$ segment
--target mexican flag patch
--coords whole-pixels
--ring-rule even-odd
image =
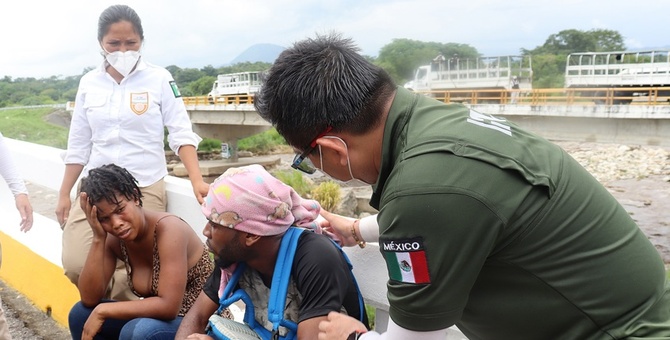
[[[427,264],[426,253],[424,249],[422,238],[413,238],[415,239],[393,240],[380,240],[384,256],[386,261],[390,279],[396,281],[405,283],[426,284],[431,282]]]
[[[176,99],[182,96],[179,90],[175,81],[169,81],[169,84]]]

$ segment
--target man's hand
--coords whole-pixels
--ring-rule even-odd
[[[71,201],[69,196],[59,196],[57,206],[55,212],[57,220],[60,225],[63,229],[65,225],[69,216],[69,212],[71,207]]]
[[[201,179],[199,180],[201,181],[192,181],[193,191],[195,196],[198,201],[199,204],[202,204],[204,202],[204,198],[208,193],[210,185],[205,182]]]
[[[16,208],[19,212],[21,217],[20,230],[23,232],[27,232],[32,228],[33,222],[33,209],[31,205],[27,194],[20,194],[15,197]]]
[[[320,214],[324,219],[320,223],[321,228],[327,233],[331,233],[335,235],[341,246],[354,246],[358,244],[353,238],[351,230],[353,224],[356,219],[328,212],[328,211],[321,209]]]
[[[318,340],[340,340],[347,339],[350,334],[356,331],[363,332],[368,331],[364,324],[357,320],[344,314],[336,312],[329,312],[327,321],[321,321],[319,324],[319,331]]]

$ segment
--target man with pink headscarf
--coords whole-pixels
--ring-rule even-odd
[[[209,318],[218,308],[220,295],[236,263],[245,262],[247,267],[238,284],[249,294],[254,304],[256,320],[271,331],[272,324],[267,321],[267,307],[274,268],[283,234],[292,226],[305,228],[314,232],[303,232],[299,239],[291,271],[291,279],[287,295],[285,318],[298,324],[297,339],[316,339],[318,335],[318,325],[331,311],[342,312],[358,319],[362,317],[367,326],[367,316],[360,311],[358,290],[347,262],[338,248],[327,236],[323,235],[315,222],[320,210],[318,202],[300,197],[294,190],[271,175],[260,164],[229,169],[212,183],[201,209],[208,221],[203,231],[218,268],[208,280],[196,302],[184,318],[175,339],[208,339],[203,334]]]

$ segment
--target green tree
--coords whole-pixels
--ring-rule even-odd
[[[522,49],[522,54],[530,54],[532,58],[533,68],[533,87],[536,88],[564,87],[564,76],[567,57],[570,53],[587,52],[616,51],[621,51],[625,50],[625,46],[622,35],[616,31],[604,29],[593,29],[588,31],[584,31],[573,29],[568,29],[549,36],[543,45],[530,50]]]
[[[397,83],[403,83],[412,78],[416,69],[420,66],[429,64],[437,55],[442,54],[448,58],[455,56],[461,58],[473,58],[479,55],[476,49],[466,44],[452,43],[425,42],[416,40],[406,39],[394,39],[392,42],[382,47],[376,60],[377,65],[387,70]]]
[[[196,96],[207,95],[211,90],[213,84],[217,77],[214,76],[205,76],[189,84],[189,92]]]

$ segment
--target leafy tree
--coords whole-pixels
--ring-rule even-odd
[[[201,68],[201,71],[208,76],[216,77],[217,75],[217,69],[211,65],[204,66],[206,67]]]
[[[54,102],[60,99],[61,96],[57,88],[48,88],[40,92],[40,96],[50,97],[49,98]]]
[[[570,53],[587,52],[616,51],[621,51],[625,50],[625,46],[623,38],[619,32],[611,30],[601,29],[594,29],[587,31],[582,31],[574,29],[568,29],[549,36],[543,45],[531,50],[522,49],[522,54],[530,54],[533,60],[533,87],[537,88],[564,87],[564,76],[567,57]]]
[[[211,90],[213,84],[216,79],[216,76],[205,76],[189,84],[189,92],[195,96],[199,96],[208,94]]]
[[[398,83],[403,83],[408,80],[413,78],[415,70],[420,66],[428,64],[440,53],[448,58],[454,56],[461,58],[473,58],[479,56],[476,49],[466,44],[450,43],[426,42],[408,39],[394,39],[392,42],[382,47],[376,60],[376,64],[388,71]]]

